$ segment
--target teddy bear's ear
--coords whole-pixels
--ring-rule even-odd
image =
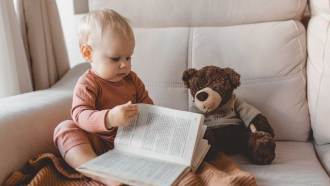
[[[197,71],[197,70],[193,68],[190,68],[188,69],[183,72],[182,79],[186,87],[186,88],[190,88],[189,80],[190,80]]]
[[[228,76],[230,80],[230,81],[234,88],[237,88],[240,84],[240,76],[237,72],[230,68],[225,68],[224,70]]]

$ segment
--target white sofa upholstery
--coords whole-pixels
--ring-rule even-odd
[[[300,19],[305,8],[307,0],[271,0],[267,1],[261,0],[252,0],[248,1],[242,0],[188,0],[165,0],[167,1],[156,0],[151,2],[148,0],[140,0],[134,3],[130,0],[123,0],[119,1],[113,0],[89,0],[89,8],[92,10],[96,10],[108,7],[108,8],[112,8],[123,14],[130,19],[135,27],[162,27],[185,26],[223,26],[243,24],[262,22],[279,20]]]
[[[313,37],[307,36],[304,26],[299,22],[306,6],[306,0],[252,0],[248,2],[243,0],[184,0],[180,1],[170,0],[166,1],[160,0],[149,1],[142,0],[135,3],[128,0],[99,0],[90,2],[90,9],[94,10],[106,7],[114,9],[128,17],[135,27],[136,47],[132,60],[133,70],[137,72],[144,82],[156,104],[178,109],[189,110],[191,103],[190,97],[181,80],[181,75],[184,70],[190,67],[199,68],[206,65],[217,65],[223,67],[232,67],[241,74],[242,84],[237,91],[237,94],[260,109],[269,119],[275,130],[277,142],[277,155],[272,165],[263,166],[253,165],[245,158],[241,156],[234,156],[235,160],[246,170],[255,174],[259,185],[330,185],[330,179],[317,158],[312,141],[308,141],[311,129],[309,109],[311,114],[312,125],[316,141],[322,143],[330,143],[330,133],[327,133],[326,123],[315,122],[314,115],[323,113],[316,109],[316,104],[326,110],[330,104],[322,104],[329,98],[325,96],[317,98],[319,94],[313,86],[317,86],[319,90],[326,92],[330,86],[326,84],[326,78],[319,85],[312,82],[319,77],[318,71],[314,72],[311,64],[327,64],[319,59],[318,43],[324,44],[323,40],[319,41],[317,31],[312,26],[326,23],[326,21],[311,22],[307,33],[315,36],[315,43],[310,41]],[[0,100],[1,107],[0,118],[0,162],[0,183],[9,172],[20,167],[28,158],[37,153],[50,151],[55,152],[52,142],[52,131],[58,122],[69,117],[69,110],[71,103],[72,90],[75,82],[78,78],[89,66],[85,63],[74,67],[58,83],[48,90],[29,93]],[[308,38],[308,51],[316,55],[310,54],[308,68],[309,70],[306,77],[306,67],[307,49],[306,38]],[[329,66],[315,66],[316,70],[323,69],[326,75]],[[330,158],[326,153],[320,153],[326,157],[323,162],[327,162]],[[307,102],[307,77],[308,79],[308,94],[309,102]],[[322,33],[327,34],[326,29],[321,29]],[[318,150],[324,152],[328,150]]]
[[[10,97],[2,99],[0,99],[0,125],[0,184],[11,171],[21,168],[24,163],[34,155],[37,153],[48,152],[52,152],[57,153],[52,141],[53,137],[53,131],[57,124],[66,118],[69,118],[72,98],[72,90],[74,85],[81,73],[87,69],[89,65],[85,64],[76,67],[68,72],[60,81],[51,88],[47,90],[38,91]]]
[[[308,77],[309,85],[308,89],[309,103],[311,119],[312,126],[316,143],[319,144],[323,144],[330,143],[330,125],[328,117],[329,113],[330,103],[330,98],[329,94],[330,90],[330,57],[329,36],[330,32],[329,28],[330,22],[330,4],[328,0],[311,1],[311,12],[313,16],[309,22],[308,33],[308,51],[309,55],[308,64]],[[327,4],[329,6],[322,6]]]
[[[315,146],[320,160],[327,171],[330,175],[330,121],[328,117],[330,112],[330,56],[329,36],[330,34],[330,0],[314,0],[310,2],[312,17],[309,22],[308,33],[308,51],[309,55],[307,68],[308,80],[308,91],[309,107],[311,119],[311,125],[313,130],[315,141]]]

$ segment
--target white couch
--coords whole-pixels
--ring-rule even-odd
[[[276,158],[272,165],[261,166],[252,164],[245,158],[238,155],[233,157],[243,169],[255,174],[259,185],[330,185],[330,179],[327,173],[330,169],[330,131],[326,115],[330,110],[330,98],[327,93],[330,92],[330,66],[328,60],[330,56],[328,41],[330,18],[330,8],[324,8],[324,4],[329,4],[329,0],[316,0],[311,2],[312,17],[307,32],[300,21],[307,4],[306,0],[179,0],[156,0],[152,1],[144,0],[135,1],[95,0],[88,3],[91,10],[107,7],[115,9],[130,19],[135,28],[136,40],[136,47],[133,59],[133,68],[144,81],[152,97],[156,104],[183,110],[188,110],[191,105],[190,97],[181,80],[182,71],[190,67],[199,68],[206,65],[217,65],[223,67],[232,67],[241,74],[242,85],[237,89],[237,94],[260,109],[269,119],[275,131],[277,142]],[[61,121],[69,117],[71,102],[72,90],[76,80],[90,66],[85,63],[73,67],[59,82],[49,89],[6,98],[0,100],[0,183],[12,171],[21,167],[25,161],[36,153],[45,152],[56,152],[52,140],[53,129]],[[310,138],[312,128],[314,138]],[[307,50],[309,55],[307,61]]]

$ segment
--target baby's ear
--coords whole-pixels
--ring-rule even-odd
[[[184,83],[186,88],[190,88],[190,84],[189,82],[190,80],[194,75],[197,71],[197,70],[193,68],[190,68],[188,69],[183,72],[182,79]]]
[[[80,47],[80,51],[82,55],[82,56],[87,62],[91,62],[93,53],[93,50],[91,46],[87,44],[81,44]]]
[[[232,85],[234,89],[238,87],[240,84],[240,74],[237,73],[237,72],[230,68],[225,68],[224,70],[229,78],[230,82]]]

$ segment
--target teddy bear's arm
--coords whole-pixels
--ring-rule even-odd
[[[247,128],[250,127],[250,124],[253,119],[259,114],[261,114],[261,113],[258,109],[244,101],[236,97],[235,100],[234,108],[235,112],[239,115],[240,118],[244,123]]]
[[[247,128],[249,128],[252,132],[261,131],[266,132],[270,134],[274,137],[274,132],[266,117],[263,115],[262,114],[258,109],[244,101],[239,99],[240,98],[236,98],[235,105],[236,113],[237,111],[240,117],[243,121]]]

